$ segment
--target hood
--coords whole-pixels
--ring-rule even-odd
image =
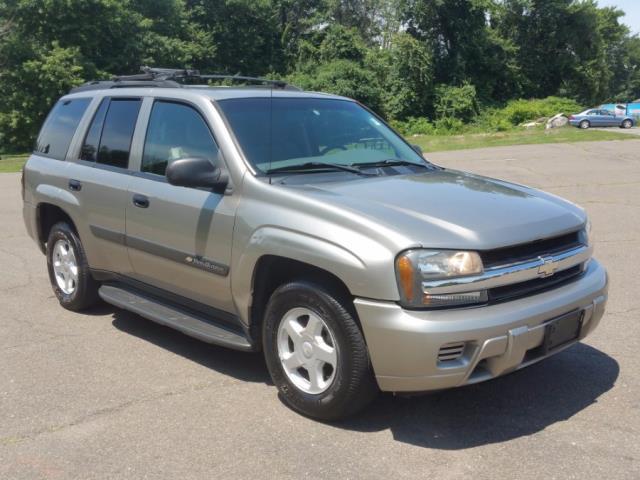
[[[412,245],[434,248],[485,250],[523,243],[562,234],[579,228],[586,222],[586,215],[582,209],[571,203],[549,194],[523,186],[453,170],[435,170],[420,174],[389,176],[351,181],[323,183],[298,187],[304,194],[333,207],[349,210],[351,214],[362,216],[403,237]]]

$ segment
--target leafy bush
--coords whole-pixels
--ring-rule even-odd
[[[457,118],[451,118],[446,117],[436,120],[435,125],[436,133],[443,135],[450,135],[463,133],[465,126],[464,122]]]
[[[423,117],[410,117],[403,121],[393,120],[390,122],[391,126],[405,136],[420,135],[431,135],[436,133],[436,130],[433,124],[427,119]]]
[[[513,125],[519,125],[525,122],[535,120],[541,117],[550,117],[559,113],[571,114],[582,110],[582,107],[575,101],[570,99],[558,97],[548,97],[544,99],[524,100],[515,100],[508,102],[507,106],[496,114],[500,117],[506,120]]]
[[[473,85],[467,83],[460,87],[444,85],[438,85],[435,90],[435,111],[437,118],[442,119],[449,118],[458,119],[464,122],[468,122],[474,118],[478,112],[477,96],[476,89]]]

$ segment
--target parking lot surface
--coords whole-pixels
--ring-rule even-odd
[[[0,479],[68,479],[315,478],[547,479],[640,479],[640,167],[640,141],[629,141],[509,147],[428,155],[436,163],[542,188],[585,206],[593,221],[597,257],[608,267],[611,278],[609,309],[596,332],[585,342],[527,369],[487,383],[414,398],[383,396],[357,418],[337,424],[322,424],[293,413],[280,402],[260,355],[230,351],[203,343],[129,313],[105,305],[81,315],[60,308],[49,286],[44,257],[26,234],[22,223],[19,174],[0,174]]]

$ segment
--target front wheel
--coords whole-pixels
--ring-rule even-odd
[[[627,129],[631,128],[633,126],[633,122],[632,121],[627,119],[622,122],[622,128]]]
[[[272,296],[268,304],[263,325],[263,347],[267,366],[273,381],[286,403],[294,409],[310,417],[323,420],[337,420],[353,414],[365,407],[378,394],[364,338],[352,314],[347,307],[347,301],[318,285],[304,282],[294,282],[279,287]]]
[[[586,129],[590,128],[590,122],[586,120],[584,120],[580,122],[579,127],[582,129]]]

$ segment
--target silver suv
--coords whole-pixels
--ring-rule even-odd
[[[353,414],[373,399],[378,391],[420,392],[474,384],[527,366],[569,347],[593,331],[604,314],[608,281],[605,269],[592,256],[587,217],[581,208],[552,195],[523,186],[443,168],[424,160],[420,153],[367,108],[345,97],[300,91],[281,82],[258,79],[253,87],[211,87],[193,84],[213,78],[190,71],[148,70],[145,74],[88,84],[61,98],[47,118],[23,174],[24,218],[28,230],[46,256],[51,285],[63,308],[82,311],[100,299],[210,343],[245,351],[263,351],[274,384],[291,407],[309,416],[330,421]]]

